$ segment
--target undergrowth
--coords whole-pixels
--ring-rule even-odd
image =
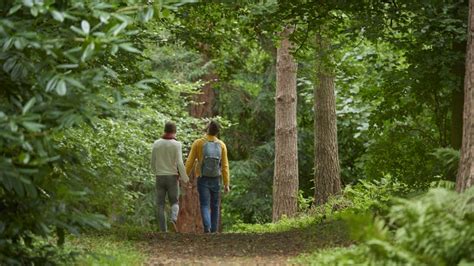
[[[344,219],[352,226],[353,237],[361,244],[348,248],[340,248],[321,250],[309,255],[303,255],[296,259],[296,263],[319,265],[451,265],[472,265],[474,261],[474,188],[460,194],[444,188],[434,188],[423,195],[410,199],[397,199],[385,217],[380,216],[372,217],[364,215],[347,214]]]
[[[142,253],[134,241],[124,241],[124,239],[114,234],[107,235],[103,234],[90,234],[88,235],[84,235],[70,240],[66,248],[73,249],[81,254],[78,258],[77,256],[76,265],[108,265],[112,266],[117,265],[142,265],[144,261],[146,261],[147,257],[143,251]]]

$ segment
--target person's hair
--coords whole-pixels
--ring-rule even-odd
[[[220,130],[220,128],[219,124],[215,121],[211,120],[208,125],[207,130],[208,135],[217,136]]]
[[[176,133],[176,124],[173,122],[170,121],[166,123],[164,128],[164,132],[167,133]]]

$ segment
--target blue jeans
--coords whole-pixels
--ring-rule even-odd
[[[219,211],[220,184],[220,177],[200,177],[197,182],[197,186],[199,195],[200,207],[204,230],[205,233],[213,232],[217,232],[218,225]]]

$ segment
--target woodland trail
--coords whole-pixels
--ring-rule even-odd
[[[321,248],[337,246],[346,246],[350,244],[344,225],[340,222],[317,224],[313,228],[297,229],[289,231],[274,233],[228,233],[204,235],[205,234],[154,233],[145,235],[145,241],[140,243],[142,250],[148,254],[149,259],[145,265],[283,265],[294,264],[289,260],[299,255],[314,251]]]

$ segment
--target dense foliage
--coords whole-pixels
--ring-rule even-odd
[[[311,261],[316,264],[333,265],[377,265],[381,264],[390,265],[460,265],[472,263],[474,259],[473,241],[474,237],[473,200],[473,188],[460,195],[455,192],[442,188],[431,189],[427,194],[411,200],[401,199],[389,209],[386,222],[379,219],[366,219],[354,215],[350,221],[356,234],[363,243],[347,249],[337,249],[325,250],[300,260],[307,263]]]
[[[205,119],[190,117],[190,108],[201,88],[211,82],[214,95],[212,112],[224,127],[220,137],[226,142],[231,162],[231,193],[223,197],[223,228],[238,231],[271,231],[283,225],[260,225],[271,221],[272,183],[274,172],[274,117],[277,32],[287,24],[295,25],[296,31],[291,37],[298,62],[297,96],[298,108],[299,210],[313,222],[350,215],[355,225],[371,224],[355,228],[367,233],[358,246],[317,254],[310,258],[336,264],[341,263],[444,264],[451,265],[473,261],[472,190],[460,195],[441,189],[426,190],[434,184],[450,184],[456,177],[461,139],[464,67],[468,5],[466,1],[283,1],[243,2],[172,0],[156,1],[134,0],[5,0],[0,3],[0,241],[0,264],[42,264],[69,260],[73,254],[61,249],[67,234],[78,234],[88,228],[100,229],[112,225],[123,224],[153,228],[155,224],[154,201],[154,180],[149,168],[150,144],[161,135],[164,122],[172,119],[178,126],[178,137],[187,153],[192,141],[203,133]],[[339,155],[344,193],[318,209],[311,206],[314,187],[314,87],[318,84],[316,69],[321,60],[335,71]],[[316,33],[331,39],[329,49],[323,53],[313,42]],[[392,206],[394,197],[401,198]],[[211,73],[214,80],[205,80]]]
[[[174,6],[153,6],[141,1],[118,1],[96,1],[3,1],[0,5],[0,45],[1,78],[0,142],[1,150],[0,173],[0,261],[11,264],[30,263],[42,264],[55,259],[54,242],[39,242],[38,237],[47,240],[54,236],[58,245],[62,245],[66,233],[78,234],[80,228],[89,227],[100,228],[107,225],[105,214],[129,204],[138,197],[134,191],[146,182],[137,182],[150,179],[144,167],[149,143],[157,136],[158,129],[154,123],[162,122],[175,110],[163,108],[163,116],[150,109],[160,103],[144,100],[163,96],[164,84],[142,67],[145,57],[138,48],[144,48],[147,40],[152,40],[153,36],[145,26],[153,14]],[[148,109],[141,109],[139,114],[129,111],[120,111],[126,105],[146,104]],[[148,124],[150,129],[147,133],[142,130],[144,124]],[[130,120],[123,119],[118,122],[114,117],[126,117]],[[179,113],[173,113],[173,118],[179,119]],[[137,102],[130,102],[126,97],[134,98]],[[135,95],[130,95],[129,90],[135,91]],[[117,199],[116,205],[110,202]]]

